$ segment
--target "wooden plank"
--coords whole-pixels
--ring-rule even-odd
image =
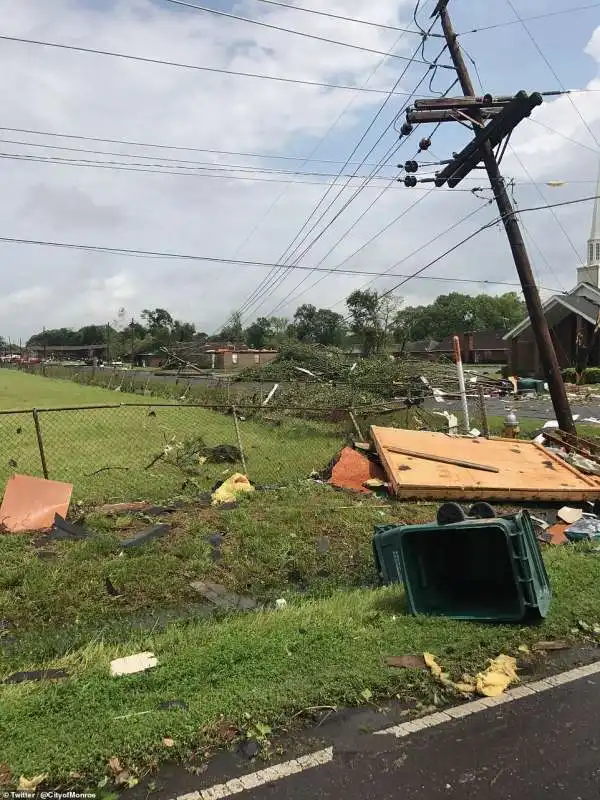
[[[534,442],[508,439],[475,439],[464,437],[450,437],[444,434],[377,427],[371,428],[371,436],[396,496],[407,499],[462,500],[480,499],[493,500],[573,501],[600,499],[600,480],[592,476],[586,476]],[[424,460],[411,460],[409,456],[392,452],[393,447],[441,457],[453,461],[459,460],[479,463],[484,461],[498,469],[497,473],[483,473],[472,468]]]
[[[436,462],[454,465],[476,470],[496,473],[500,472],[498,468],[469,461],[454,459],[436,455],[409,450],[393,446],[387,446],[387,450],[392,453],[408,456],[414,458],[418,458]]]

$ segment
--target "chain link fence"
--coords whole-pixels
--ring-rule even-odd
[[[232,472],[245,472],[256,485],[287,485],[322,471],[351,436],[367,440],[371,424],[426,430],[448,431],[454,422],[462,433],[465,424],[456,385],[446,385],[442,397],[432,395],[430,387],[413,393],[411,397],[374,402],[358,395],[356,405],[293,406],[250,404],[188,404],[151,401],[18,411],[0,411],[0,439],[3,443],[0,478],[4,482],[15,472],[73,483],[74,499],[89,502],[115,501],[139,499],[164,500],[191,491],[206,492]],[[483,390],[472,387],[468,389],[469,425],[487,435],[487,417]]]

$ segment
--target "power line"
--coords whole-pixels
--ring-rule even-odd
[[[12,244],[38,246],[89,252],[127,257],[143,257],[170,260],[182,260],[196,262],[203,262],[242,267],[269,267],[274,265],[267,262],[244,260],[231,261],[232,259],[165,251],[150,251],[139,249],[118,248],[105,246],[97,246],[47,240],[26,239],[6,237],[0,237],[0,242]],[[487,283],[496,285],[519,286],[517,282],[498,282],[485,279],[459,279],[442,276],[428,276],[422,279],[444,282]],[[353,270],[343,270],[341,274],[354,275],[379,275],[376,271]],[[296,265],[292,268],[299,270],[314,270],[311,266]],[[318,268],[320,272],[332,272],[335,268]],[[396,273],[393,277],[407,277]],[[547,291],[556,291],[551,288]]]
[[[298,245],[292,250],[296,242],[327,198],[332,188],[331,185],[324,194],[281,256],[277,261],[282,262],[290,259],[296,253],[341,195],[339,191],[305,235]],[[241,306],[241,310],[245,312],[270,296],[283,281],[288,273],[285,266],[281,265],[263,280],[261,284]],[[381,104],[374,117],[340,170],[341,174],[357,152],[392,97],[391,92]],[[312,242],[310,246],[302,255],[307,252],[335,221],[348,205],[346,204]],[[381,141],[393,123],[393,121],[387,127],[361,162],[364,163]],[[406,73],[412,62],[409,61],[394,85],[395,90]],[[412,92],[411,96],[415,94],[427,73],[423,77]],[[413,53],[413,58],[418,53],[418,46]],[[351,203],[357,196],[358,192],[350,199]],[[346,179],[346,187],[350,181]],[[376,170],[370,174],[375,174]]]
[[[280,76],[274,76],[257,73],[196,65],[155,58],[139,56],[117,52],[48,41],[5,35],[0,35],[0,40],[16,43],[27,44],[97,55],[101,55],[144,63],[156,64],[211,73],[240,77],[254,78],[286,83],[332,89],[336,89],[387,95],[390,90],[371,88],[364,88],[348,85],[305,80]],[[408,96],[407,92],[393,92],[401,96]]]
[[[528,37],[550,71],[557,81],[563,91],[565,88],[558,74],[532,34],[525,22],[521,17],[510,0],[505,0],[516,18],[521,24]],[[600,143],[587,122],[568,92],[567,94],[569,101],[596,144],[600,147]]]
[[[367,178],[363,183],[345,203],[321,231],[302,252],[298,255],[297,260],[303,257],[336,221],[346,209],[356,198],[367,185],[369,181]],[[295,256],[299,249],[336,201],[341,194],[338,190],[337,195],[333,199],[321,215],[308,231],[304,238],[291,254],[290,258]],[[374,119],[355,148],[350,157],[351,158],[365,139],[370,129],[391,98],[391,94],[384,102],[377,113]],[[364,161],[373,152],[387,132],[394,125],[394,120],[392,120],[366,155]],[[386,162],[396,151],[400,145],[398,145],[385,155],[380,161],[380,165],[384,166]],[[273,294],[275,290],[282,282],[285,277],[285,271],[283,275],[279,280],[277,284],[272,286],[269,294]],[[426,72],[417,84],[413,91],[413,95],[426,78],[427,74]],[[430,67],[435,65],[446,49],[444,46]],[[286,299],[307,279],[305,278],[298,284],[294,288],[284,299]],[[410,65],[408,64],[398,79],[397,84],[400,82]],[[321,201],[325,200],[327,196],[333,187],[332,185],[326,192]],[[374,176],[378,170],[376,167],[371,173],[370,178]],[[406,107],[409,101],[407,100],[398,114]],[[435,22],[432,22],[429,31],[433,28]],[[409,132],[407,138],[412,134]],[[415,52],[418,52],[420,45]],[[310,216],[307,221],[310,221]]]
[[[103,169],[111,171],[133,172],[160,175],[180,176],[203,179],[235,180],[249,182],[258,182],[278,184],[289,184],[327,186],[337,185],[338,176],[334,176],[334,181],[312,181],[280,178],[276,176],[272,178],[255,176],[256,175],[217,174],[206,172],[178,171],[171,169],[156,169],[149,165],[138,165],[134,163],[98,161],[89,161],[70,159],[62,159],[58,157],[47,157],[29,154],[0,153],[0,159],[53,165]],[[348,185],[350,180],[363,179],[361,175],[351,175],[346,177],[347,185],[344,185],[344,189],[356,189],[356,185]],[[387,180],[383,176],[377,180]]]
[[[344,164],[342,160],[315,158],[311,155],[307,156],[294,156],[277,154],[242,151],[236,151],[161,144],[122,139],[113,139],[19,128],[0,126],[0,131],[61,138],[138,147],[163,149],[190,152],[196,152],[220,155],[237,156],[249,158],[259,158],[267,160],[281,160],[311,162],[326,164]],[[99,153],[103,151],[83,150],[80,152]],[[34,146],[52,147],[52,146],[39,143]],[[58,149],[76,150],[76,148],[66,147]],[[369,163],[362,165],[368,167],[376,165]],[[149,158],[154,156],[136,156],[135,157]],[[29,142],[19,142],[23,144],[34,144]],[[169,160],[169,159],[156,156],[162,160]],[[411,96],[406,91],[405,96]],[[178,161],[181,159],[172,159]]]
[[[600,150],[574,139],[538,120],[533,117],[530,117],[526,119],[544,128],[550,132],[570,142],[588,150],[600,156]]]
[[[587,5],[536,15],[523,18],[522,21],[531,21],[543,19],[560,15],[569,14],[579,11],[588,10],[600,7],[600,3],[593,3]],[[519,23],[519,20],[510,20],[503,22],[489,25],[461,32],[457,35],[462,36],[468,34],[481,32],[512,25]]]
[[[400,282],[382,294],[381,297],[387,296],[395,291],[410,280],[417,278],[428,268],[456,250],[479,234],[501,222],[506,218],[513,216],[518,212],[513,212],[506,215],[501,215],[492,220],[474,231],[462,240]],[[587,197],[556,203],[551,205],[546,205],[526,208],[519,211],[519,214],[564,206],[586,202],[598,199],[600,195],[593,195]]]
[[[188,8],[226,18],[257,25],[264,28],[294,35],[326,43],[354,49],[373,54],[386,56],[406,61],[412,61],[409,57],[396,54],[389,54],[383,51],[354,44],[340,41],[268,23],[262,20],[245,17],[228,12],[194,4],[180,0],[165,0],[171,4]],[[415,61],[412,63],[427,63]]]
[[[308,13],[342,21],[355,23],[377,28],[411,34],[422,35],[421,31],[408,29],[383,23],[379,23],[372,21],[337,14],[330,12],[315,10],[273,0],[256,0],[260,2],[273,6],[281,7],[285,9]]]
[[[291,170],[254,165],[213,162],[200,162],[182,159],[163,158],[159,156],[129,153],[114,152],[64,146],[49,145],[44,143],[28,142],[6,139],[0,139],[0,144],[13,144],[27,147],[27,146],[80,153],[111,156],[132,159],[140,158],[152,161],[158,159],[169,163],[154,163],[146,165],[151,167],[166,168],[172,165],[179,169],[221,171],[228,170],[253,174],[262,173],[278,175],[282,175],[329,178],[338,177],[337,173],[318,172],[305,170]],[[120,162],[91,160],[80,158],[67,158],[58,156],[42,155],[39,158],[90,163],[113,164],[139,166],[145,165],[127,161]],[[11,155],[36,158],[34,154],[20,153],[6,154]],[[381,180],[386,180],[386,176],[376,176]],[[358,175],[350,177],[364,177]]]
[[[266,210],[255,223],[241,243],[236,249],[234,253],[234,257],[240,254],[245,246],[252,238],[256,232],[279,202],[285,195],[290,187],[285,187],[277,195],[269,205]],[[302,167],[309,163],[309,159],[317,153],[320,147],[347,112],[355,103],[356,97],[352,97],[335,119],[323,136],[315,145],[309,156],[303,162]],[[268,282],[275,269],[271,271],[259,284],[247,299],[243,305],[245,306],[252,301]],[[363,86],[367,86],[369,82],[386,61],[384,56],[368,75]],[[405,35],[401,32],[390,49],[392,53]],[[341,171],[344,169],[344,162],[337,162],[342,164]]]

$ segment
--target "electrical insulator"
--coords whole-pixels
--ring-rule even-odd
[[[413,125],[411,123],[405,122],[401,127],[401,131],[400,131],[402,135],[407,135],[411,133],[413,129]]]
[[[419,143],[419,149],[422,151],[429,149],[431,145],[431,140],[428,138],[422,138]]]
[[[404,185],[408,188],[412,188],[416,187],[417,184],[417,180],[414,176],[410,175],[404,178]]]
[[[418,162],[417,162],[413,160],[410,160],[405,162],[404,168],[407,173],[415,173],[417,172],[419,167]]]

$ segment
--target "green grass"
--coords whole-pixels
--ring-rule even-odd
[[[138,775],[160,758],[187,756],[219,740],[218,728],[230,723],[242,732],[258,722],[281,727],[296,713],[311,706],[365,703],[365,696],[416,699],[425,704],[450,697],[425,673],[391,671],[384,666],[384,656],[431,651],[457,676],[483,667],[487,658],[503,652],[517,655],[520,644],[568,634],[577,620],[600,621],[600,558],[584,548],[554,548],[545,554],[555,596],[548,621],[534,628],[409,617],[401,588],[376,589],[370,541],[374,524],[391,522],[416,522],[434,519],[435,507],[427,504],[389,504],[307,484],[291,489],[254,494],[233,510],[186,508],[171,518],[176,526],[167,537],[120,557],[119,539],[147,523],[139,516],[114,520],[91,514],[85,523],[98,534],[87,542],[46,544],[56,558],[40,561],[28,537],[0,535],[0,609],[14,627],[3,635],[16,637],[0,662],[0,679],[14,671],[45,666],[66,669],[70,677],[57,683],[29,683],[0,687],[0,759],[18,776],[49,772],[53,783],[69,783],[69,774],[78,772],[90,786],[100,779],[113,754]],[[266,610],[248,614],[219,615],[208,620],[189,581],[209,579],[264,602]],[[109,677],[110,659],[148,649],[157,655],[160,666],[146,673],[118,679]],[[205,536],[218,530],[224,534],[222,561],[213,564]],[[174,698],[187,702],[189,710],[158,711],[157,704]],[[107,576],[122,593],[122,598],[109,597],[103,586]],[[277,597],[287,598],[287,610],[271,610]],[[164,736],[176,740],[175,750],[162,746]],[[319,552],[324,535],[330,544],[327,552]]]
[[[74,499],[88,501],[139,499],[164,500],[180,493],[187,476],[168,459],[161,459],[150,469],[145,468],[166,445],[175,445],[201,436],[209,446],[225,443],[237,445],[233,416],[193,406],[151,406],[148,399],[7,370],[0,370],[0,386],[5,406],[43,407],[130,402],[141,404],[132,407],[46,412],[39,414],[49,478],[74,483]],[[321,470],[343,443],[343,436],[330,425],[317,422],[285,421],[277,425],[248,420],[239,422],[249,477],[257,483],[288,483],[308,476],[313,469]],[[32,414],[0,415],[0,438],[3,443],[3,457],[0,463],[0,481],[4,482],[14,471],[41,476],[42,469]],[[207,465],[195,470],[193,490],[208,491],[216,480],[225,476],[225,471],[243,471],[240,463],[233,465]]]

